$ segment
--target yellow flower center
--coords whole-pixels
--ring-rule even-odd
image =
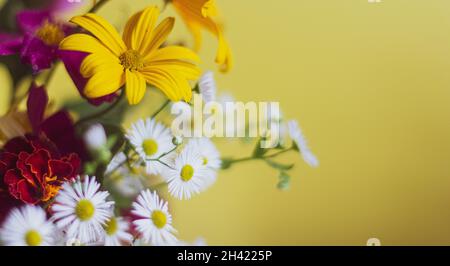
[[[167,221],[167,217],[164,212],[157,210],[152,212],[151,218],[155,226],[160,229],[164,227],[166,225]]]
[[[59,25],[46,21],[45,21],[41,27],[36,31],[36,36],[41,40],[47,45],[52,46],[57,46],[64,39],[65,35],[63,31]]]
[[[187,164],[188,165],[183,166],[183,167],[180,174],[183,181],[187,182],[187,181],[191,180],[194,174],[194,170],[192,166]]]
[[[42,238],[40,234],[35,230],[31,230],[27,232],[25,236],[25,241],[28,246],[40,246],[42,242]]]
[[[105,227],[105,232],[110,236],[115,234],[118,230],[118,226],[117,219],[114,217],[113,217],[106,223],[104,229]]]
[[[127,69],[135,71],[139,71],[143,69],[144,67],[144,62],[142,57],[137,50],[129,50],[125,52],[119,57],[119,58],[123,67]]]
[[[82,221],[86,221],[91,219],[93,216],[95,212],[95,208],[93,204],[89,200],[85,199],[83,199],[79,201],[75,208],[75,213],[79,220],[80,219]]]
[[[145,139],[142,145],[144,151],[147,156],[151,156],[155,154],[158,150],[158,143],[153,139]]]
[[[203,157],[203,165],[207,165],[208,163],[208,158],[207,157]]]

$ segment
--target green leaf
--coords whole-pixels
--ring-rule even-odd
[[[222,169],[224,170],[230,168],[232,164],[233,159],[231,158],[222,158],[221,170]]]
[[[291,169],[293,168],[295,164],[284,164],[273,161],[267,159],[265,160],[268,165],[274,168],[282,171],[286,171]]]

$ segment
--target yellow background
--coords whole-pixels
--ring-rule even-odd
[[[258,162],[237,165],[227,172],[221,172],[217,183],[210,190],[187,201],[171,201],[175,224],[181,239],[192,240],[199,236],[204,237],[208,244],[245,245],[365,245],[368,238],[378,237],[384,245],[450,244],[450,0],[384,0],[380,3],[370,3],[366,0],[217,0],[226,24],[226,34],[232,46],[236,61],[234,70],[228,75],[217,74],[219,88],[230,90],[237,99],[248,101],[279,101],[286,117],[298,120],[321,164],[318,169],[310,169],[296,153],[285,156],[282,161],[296,161],[290,191],[282,192],[276,189],[277,172]],[[115,0],[99,12],[117,25],[123,25],[128,15],[147,4],[161,2],[148,0],[130,1]],[[58,77],[51,86],[52,96],[77,96],[76,92],[65,79],[64,71],[60,69]],[[202,56],[204,69],[217,69],[212,62],[216,47],[215,39],[206,34]],[[222,140],[217,143],[224,155],[244,155],[251,152],[252,146],[244,147],[238,141],[231,145]],[[172,40],[192,40],[180,20]],[[150,101],[144,103],[153,108],[160,103]],[[163,15],[174,15],[170,6]]]

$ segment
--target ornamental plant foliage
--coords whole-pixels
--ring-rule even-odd
[[[214,185],[221,172],[248,161],[259,161],[278,171],[278,189],[287,190],[291,181],[289,172],[294,166],[294,162],[283,162],[278,156],[290,152],[297,152],[309,166],[318,167],[318,161],[310,149],[296,120],[287,121],[280,115],[279,104],[236,103],[230,94],[218,91],[213,72],[200,69],[200,62],[215,61],[220,76],[233,70],[232,46],[226,37],[215,0],[148,0],[148,6],[129,16],[123,25],[114,25],[96,12],[112,1],[105,0],[91,1],[7,1],[0,12],[2,16],[0,38],[0,61],[10,73],[12,90],[11,96],[1,91],[2,105],[6,105],[4,114],[0,118],[0,244],[5,245],[186,245],[177,236],[169,206],[170,201],[191,199]],[[59,98],[50,99],[46,90],[58,67],[68,72],[67,87],[75,85],[80,95],[69,102],[60,102]],[[244,145],[254,145],[253,153],[246,156],[241,154],[224,158],[214,142],[220,137],[228,141],[240,141]],[[150,90],[162,97],[150,100],[152,113],[128,125],[124,124],[124,117],[133,113]],[[185,45],[168,41],[175,23],[185,23],[193,36],[193,45]],[[215,37],[217,48],[215,58],[200,58],[197,53],[201,47],[201,33],[208,33]],[[176,12],[178,20],[165,14],[170,8]]]

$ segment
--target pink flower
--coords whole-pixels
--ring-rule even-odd
[[[61,8],[67,8],[58,4],[61,0],[54,2],[45,9],[39,10],[24,10],[17,13],[16,18],[17,27],[20,31],[17,33],[0,33],[0,55],[4,55],[19,54],[21,59],[22,63],[30,65],[32,69],[35,73],[44,69],[48,69],[57,58],[58,45],[61,40],[70,33],[72,27],[56,19],[56,13],[62,11]]]

